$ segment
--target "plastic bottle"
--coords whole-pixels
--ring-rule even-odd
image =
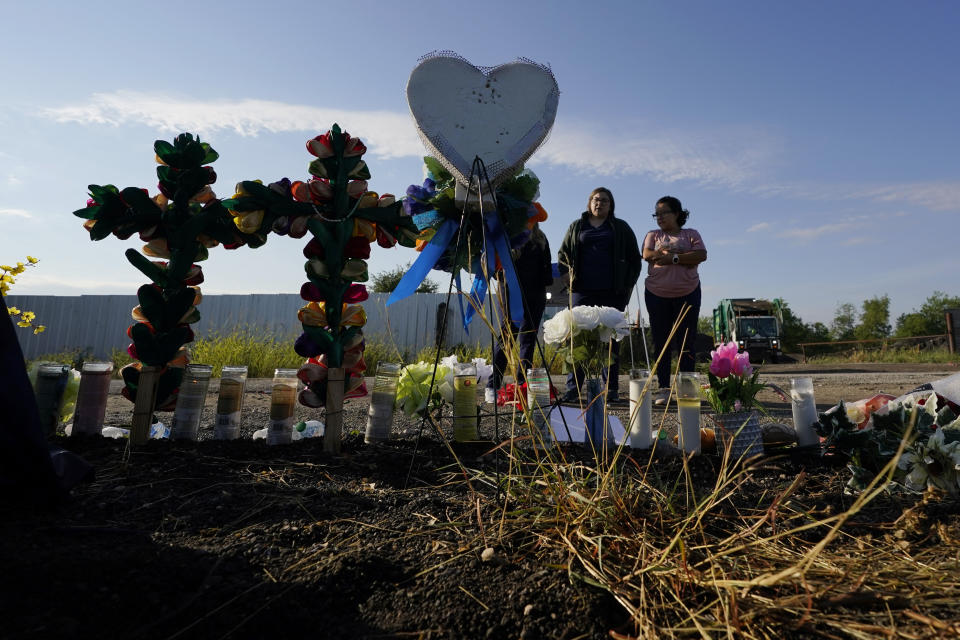
[[[307,421],[301,421],[296,424],[292,430],[292,440],[299,440],[305,438],[314,438],[324,436],[325,427],[324,423],[316,420],[309,420]]]

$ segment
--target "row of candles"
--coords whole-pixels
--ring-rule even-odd
[[[85,362],[82,368],[71,434],[99,434],[104,422],[112,370],[110,362]],[[170,435],[171,439],[196,440],[212,372],[211,365],[189,364],[186,368],[173,417]],[[378,366],[368,412],[365,441],[371,443],[389,439],[392,425],[401,364],[381,361]],[[248,369],[244,366],[224,366],[221,373],[214,428],[214,438],[228,440],[238,438]],[[474,363],[455,363],[454,368],[453,413],[453,431],[456,442],[479,439],[479,416],[477,412],[477,372]],[[267,445],[291,443],[298,383],[297,369],[278,368],[273,377]],[[638,449],[651,448],[654,439],[648,370],[634,369],[630,371],[630,413],[627,431],[630,447]],[[679,423],[678,444],[686,453],[700,452],[700,382],[698,374],[680,372],[676,391]],[[41,365],[35,388],[42,426],[48,436],[54,433],[59,420],[60,401],[70,370],[69,365]],[[527,370],[527,404],[533,429],[546,444],[552,440],[548,417],[550,406],[550,379],[544,367]],[[817,419],[811,378],[793,378],[791,391],[793,418],[800,446],[811,446],[819,441],[811,426]]]

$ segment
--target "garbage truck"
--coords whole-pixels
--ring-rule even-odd
[[[777,363],[782,355],[782,302],[779,298],[772,300],[749,298],[720,299],[718,306],[713,310],[713,326],[716,346],[732,341],[737,343],[740,352],[748,351],[752,360]]]

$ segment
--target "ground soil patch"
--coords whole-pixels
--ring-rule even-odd
[[[392,442],[363,445],[366,400],[348,403],[342,455],[324,454],[319,438],[271,448],[249,436],[267,423],[269,381],[250,381],[240,441],[214,441],[207,425],[197,443],[153,441],[130,454],[123,440],[59,437],[57,443],[84,456],[96,469],[95,481],[75,487],[69,501],[53,509],[6,503],[0,507],[2,638],[251,638],[301,636],[343,638],[609,638],[611,632],[630,635],[633,628],[623,609],[609,593],[588,583],[570,556],[515,531],[501,535],[497,481],[506,477],[507,461],[487,443],[459,445],[454,451],[471,472],[472,492],[443,440],[415,420],[398,419]],[[821,513],[847,508],[845,469],[806,455],[775,458],[755,471],[740,497],[744,504],[762,502],[772,488],[807,473],[804,500]],[[770,365],[768,377],[786,381],[792,375],[814,375],[818,404],[868,397],[877,390],[899,393],[951,371],[823,372],[804,365]],[[879,502],[844,540],[857,554],[857,536],[890,533],[907,504]],[[960,532],[960,506],[951,501],[940,506],[934,520],[946,531]],[[657,474],[680,474],[676,458],[637,458],[624,472],[651,465]],[[108,423],[119,427],[130,420],[131,404],[111,396]],[[935,637],[935,628],[898,616],[901,628],[917,637]],[[716,477],[712,462],[698,463],[695,476],[707,486]],[[782,636],[805,637],[828,632],[806,623]],[[508,421],[498,435],[487,418],[482,433],[490,442],[509,433]],[[202,424],[211,425],[215,399],[215,382]],[[951,608],[935,607],[925,612],[949,620]],[[586,457],[582,446],[564,447],[570,458]],[[300,418],[316,416],[299,406]],[[928,543],[947,544],[946,534]]]

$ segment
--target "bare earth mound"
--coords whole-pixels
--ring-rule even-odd
[[[75,488],[69,502],[51,510],[11,503],[0,505],[2,638],[258,638],[308,635],[323,638],[630,638],[637,630],[621,603],[607,590],[597,587],[575,554],[520,525],[524,504],[507,485],[508,456],[489,442],[454,446],[462,467],[428,425],[418,445],[419,422],[398,417],[392,442],[372,446],[363,444],[366,401],[349,402],[342,456],[326,455],[318,438],[270,448],[249,436],[267,423],[269,381],[249,382],[240,441],[213,441],[207,425],[196,443],[153,441],[129,454],[124,440],[58,437],[58,444],[83,455],[96,469],[95,481]],[[887,593],[857,592],[856,576],[837,576],[836,608],[863,620],[863,629],[838,629],[818,617],[771,613],[780,637],[877,637],[865,628],[891,624],[906,637],[944,637],[954,632],[955,602],[917,602],[908,583]],[[904,545],[917,554],[933,547],[960,552],[960,503],[950,499],[919,506],[892,495],[875,500],[846,525],[834,544],[854,558],[868,545]],[[800,480],[792,495],[811,514],[840,513],[854,501],[843,491],[848,475],[845,468],[808,455],[791,454],[768,458],[746,476],[729,508],[769,510],[778,492]],[[880,391],[898,394],[951,371],[824,373],[797,365],[770,367],[769,378],[786,387],[791,375],[813,375],[818,402],[823,408],[841,398],[854,401]],[[620,474],[646,474],[668,483],[685,475],[677,457],[637,454],[623,459]],[[703,456],[691,462],[690,487],[712,487],[719,471],[716,458]],[[111,396],[107,425],[120,426],[129,421],[130,404]],[[570,463],[591,459],[581,444],[559,447]],[[216,394],[214,382],[202,424],[210,425]],[[495,440],[493,421],[486,419],[482,437]],[[510,430],[509,420],[501,420],[501,441]],[[303,418],[316,417],[300,406]],[[824,532],[812,528],[811,540]]]

